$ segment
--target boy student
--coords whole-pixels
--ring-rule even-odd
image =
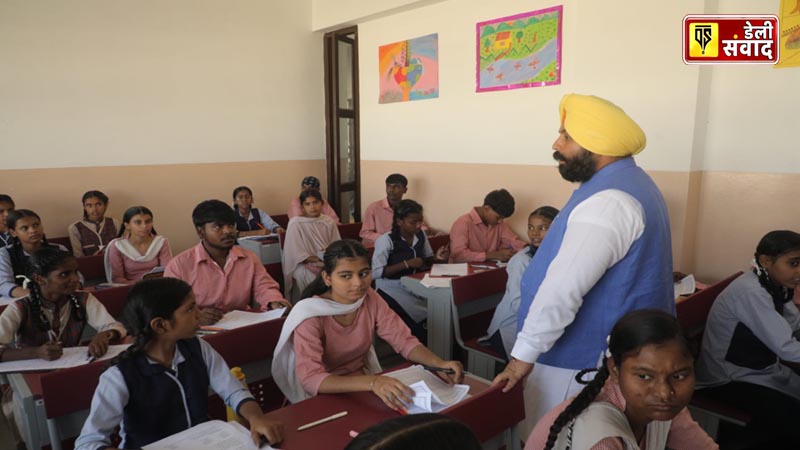
[[[370,204],[365,211],[362,222],[362,227],[359,234],[365,247],[372,247],[377,239],[382,235],[392,230],[394,211],[398,204],[403,199],[403,195],[407,192],[408,180],[404,175],[396,173],[388,176],[385,181],[386,189],[386,197]],[[425,224],[422,224],[422,230],[428,234],[429,230]]]
[[[200,319],[202,325],[209,325],[217,322],[227,311],[247,309],[254,301],[256,309],[264,310],[289,306],[280,293],[279,286],[268,274],[258,257],[251,251],[235,246],[237,234],[235,212],[228,204],[218,200],[206,200],[197,205],[193,211],[192,219],[201,242],[173,258],[166,267],[164,276],[184,280],[192,286],[197,305],[201,308]]]
[[[304,211],[298,196],[295,196],[290,202],[287,213],[289,220],[297,216],[304,216]],[[313,189],[320,192],[320,180],[314,176],[306,176],[301,183],[301,193],[307,189]],[[329,203],[323,200],[322,211],[321,213],[332,218],[336,224],[341,224],[340,219]]]
[[[482,262],[488,260],[508,261],[517,251],[527,246],[526,242],[520,239],[503,221],[514,213],[515,207],[515,200],[505,188],[493,191],[486,195],[482,206],[473,207],[470,212],[461,216],[453,223],[450,233],[450,246],[451,252],[449,261],[453,263],[468,262]]]
[[[5,194],[0,194],[0,247],[4,247],[10,244],[12,240],[11,234],[6,224],[6,219],[9,212],[14,210],[15,206],[13,199],[9,196]]]

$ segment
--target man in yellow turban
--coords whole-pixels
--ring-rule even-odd
[[[518,336],[511,353],[511,361],[494,382],[509,381],[506,390],[527,377],[525,389],[526,418],[521,431],[526,437],[536,422],[549,410],[580,391],[582,386],[573,379],[581,369],[597,367],[607,347],[606,339],[617,320],[631,310],[654,308],[674,312],[670,226],[665,202],[655,183],[635,162],[632,156],[642,151],[646,143],[644,132],[621,108],[606,100],[593,96],[569,94],[561,100],[559,135],[553,145],[560,175],[568,181],[580,183],[553,223],[522,279],[520,304],[518,314]]]

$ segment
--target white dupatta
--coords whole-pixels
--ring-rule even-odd
[[[126,257],[136,262],[148,262],[158,257],[158,255],[166,241],[164,237],[160,235],[156,235],[151,242],[144,256],[133,246],[127,238],[117,238],[108,243],[108,247],[113,246]],[[104,254],[104,264],[107,282],[112,284],[112,270],[109,256],[109,252],[107,248]]]

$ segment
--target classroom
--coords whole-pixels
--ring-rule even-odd
[[[654,3],[628,0],[547,2],[455,0],[185,0],[128,2],[96,0],[1,0],[0,15],[0,193],[12,195],[17,207],[37,211],[50,236],[64,236],[68,225],[80,217],[82,192],[98,188],[111,198],[107,215],[119,219],[126,207],[141,204],[152,209],[159,233],[168,237],[174,255],[197,244],[191,210],[204,199],[219,199],[229,203],[232,189],[243,184],[252,188],[257,207],[271,214],[283,214],[304,176],[319,176],[325,193],[326,139],[323,40],[326,32],[357,25],[361,209],[384,196],[385,176],[400,172],[409,178],[407,197],[424,204],[426,224],[447,233],[453,220],[478,203],[490,190],[504,188],[514,195],[517,213],[506,221],[517,234],[524,237],[528,212],[542,205],[563,206],[576,186],[561,179],[551,156],[559,128],[558,103],[566,93],[594,94],[618,104],[645,130],[648,145],[635,161],[651,176],[667,201],[674,268],[710,285],[750,266],[757,240],[771,229],[798,230],[797,195],[800,190],[800,158],[796,134],[798,68],[761,65],[686,65],[681,56],[682,20],[686,14],[777,14],[782,0],[682,0]],[[475,26],[478,22],[563,4],[562,83],[526,89],[475,92]],[[378,47],[385,44],[438,32],[439,94],[437,99],[379,104]]]

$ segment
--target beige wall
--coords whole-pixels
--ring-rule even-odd
[[[41,215],[48,237],[66,236],[67,225],[81,218],[81,196],[86,190],[100,189],[110,197],[109,215],[120,220],[124,211],[129,206],[143,205],[153,210],[156,230],[168,238],[174,253],[182,251],[197,242],[191,219],[191,213],[196,204],[205,199],[219,199],[231,204],[233,188],[247,184],[254,192],[255,206],[271,214],[284,214],[291,198],[299,193],[300,183],[304,176],[315,175],[322,178],[326,164],[323,160],[232,163],[103,167],[15,170],[2,171],[2,190],[14,198],[17,208],[32,209]]]

